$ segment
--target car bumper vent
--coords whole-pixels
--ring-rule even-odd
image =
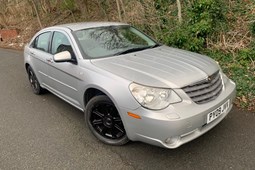
[[[200,104],[206,103],[213,100],[217,98],[221,92],[223,86],[221,77],[219,71],[216,72],[204,80],[201,81],[185,87],[183,88],[182,88],[186,93],[195,103]]]

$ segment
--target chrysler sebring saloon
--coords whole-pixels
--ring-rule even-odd
[[[32,89],[35,94],[40,94],[47,90],[84,112],[86,124],[95,137],[106,144],[115,145],[122,145],[130,141],[139,141],[167,148],[176,148],[202,135],[222,121],[231,110],[236,92],[236,85],[222,71],[219,65],[212,59],[206,56],[162,45],[130,25],[122,23],[104,22],[89,22],[68,24],[50,27],[43,29],[36,34],[25,48],[24,53],[24,63]]]

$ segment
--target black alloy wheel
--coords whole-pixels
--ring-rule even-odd
[[[119,114],[116,108],[113,103],[108,97],[104,95],[99,95],[101,96],[96,96],[91,99],[88,103],[86,107],[85,114],[85,120],[91,131],[98,139],[107,144],[114,145],[123,145],[127,143],[129,141],[126,134],[123,123]]]
[[[34,72],[30,66],[28,66],[27,71],[30,84],[34,93],[38,95],[42,93],[43,91],[43,90],[40,86],[39,82]]]

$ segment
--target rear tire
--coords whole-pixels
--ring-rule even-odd
[[[114,104],[113,103],[107,96],[103,95],[99,95],[92,98],[88,103],[85,110],[85,120],[87,125],[95,137],[97,138],[104,143],[111,145],[122,145],[126,144],[129,140],[126,134],[123,123],[119,114]]]
[[[28,66],[27,71],[30,84],[34,93],[38,95],[42,94],[44,91],[45,90],[41,87],[39,82],[34,72],[30,66]]]

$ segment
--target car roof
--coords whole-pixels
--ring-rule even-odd
[[[49,28],[68,28],[72,30],[73,31],[81,30],[83,29],[94,28],[99,27],[112,26],[125,25],[129,25],[125,23],[115,22],[81,22],[79,23],[71,23],[59,25],[57,25]]]

